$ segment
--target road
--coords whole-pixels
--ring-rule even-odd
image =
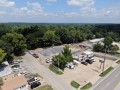
[[[102,78],[104,79],[100,82],[96,84],[98,85],[92,86],[94,87],[90,90],[120,90],[120,66],[114,70],[109,76]]]
[[[66,84],[62,79],[61,81],[61,78],[57,76],[57,75],[52,72],[47,68],[43,65],[41,64],[40,63],[38,60],[28,53],[27,53],[21,58],[25,59],[24,62],[25,62],[30,66],[32,71],[37,73],[41,75],[51,86],[52,84],[53,89],[56,90],[72,90],[71,86]]]

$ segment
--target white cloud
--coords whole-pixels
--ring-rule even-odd
[[[47,2],[56,2],[58,0],[47,0]]]
[[[75,6],[90,6],[94,5],[95,1],[94,3],[94,0],[69,0],[67,1],[68,5]]]
[[[0,0],[0,7],[11,7],[15,6],[15,2],[14,1],[4,0]]]
[[[28,6],[31,6],[34,11],[43,11],[43,8],[40,3],[36,2],[27,2]]]
[[[0,11],[0,14],[6,14],[6,12],[4,11]]]

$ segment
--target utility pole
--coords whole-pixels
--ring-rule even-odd
[[[59,58],[58,60],[58,71],[59,71]],[[58,73],[59,73],[59,72],[58,72]]]
[[[105,62],[106,58],[106,54],[107,48],[105,45],[105,51],[103,64],[102,74],[104,72]]]

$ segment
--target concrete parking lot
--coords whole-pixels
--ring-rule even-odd
[[[85,83],[90,82],[94,84],[98,79],[100,79],[99,75],[102,71],[102,68],[100,68],[100,64],[99,60],[103,59],[102,60],[104,59],[102,58],[95,57],[93,58],[97,61],[92,64],[89,64],[86,66],[82,64],[80,64],[73,69],[70,69],[66,68],[63,75],[60,76],[63,80],[70,84],[71,81],[74,80],[78,82],[78,84],[79,82],[81,86],[87,84]],[[114,61],[106,59],[105,65],[105,69],[106,69],[111,66],[114,67],[118,66],[117,65]]]

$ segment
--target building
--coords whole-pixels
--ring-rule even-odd
[[[2,90],[29,90],[28,87],[27,81],[25,77],[25,76],[22,75],[18,76],[10,75],[5,77],[4,76],[3,81],[4,83],[1,87]]]
[[[10,66],[9,67],[9,63],[6,61],[4,61],[0,67],[0,77],[2,77],[12,74],[13,72]]]
[[[89,40],[90,43],[94,45],[95,44],[103,42],[104,38],[99,38],[95,39]]]

